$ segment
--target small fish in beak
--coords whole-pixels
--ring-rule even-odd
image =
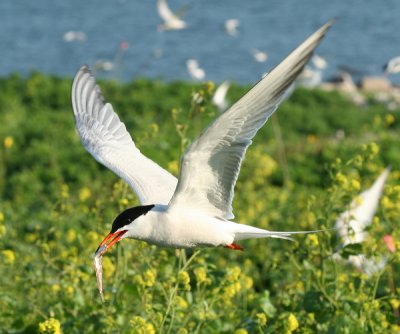
[[[98,288],[101,298],[102,302],[104,302],[103,288],[102,283],[102,257],[105,252],[109,249],[116,243],[121,240],[122,236],[128,231],[118,231],[120,232],[110,233],[108,234],[101,243],[95,253],[93,262],[94,264],[95,269]]]

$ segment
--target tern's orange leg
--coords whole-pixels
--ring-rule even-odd
[[[232,244],[224,246],[224,248],[228,248],[234,250],[238,250],[243,251],[244,249],[243,247],[237,244],[232,243]]]

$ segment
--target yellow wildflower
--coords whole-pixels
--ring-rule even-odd
[[[16,255],[15,257],[15,252],[11,250],[4,250],[3,249],[2,254],[5,259],[4,261],[7,265],[8,264],[12,265],[15,261]]]
[[[315,143],[317,142],[317,138],[315,134],[309,134],[307,137],[307,142],[311,144]]]
[[[175,298],[175,302],[178,307],[181,308],[185,309],[189,306],[188,305],[187,301],[183,298],[179,296],[176,296]]]
[[[238,280],[239,276],[240,276],[241,270],[239,266],[235,266],[235,267],[229,269],[227,274],[226,276],[227,280],[231,281],[235,281]]]
[[[89,188],[85,187],[84,187],[80,190],[79,194],[79,198],[81,202],[84,202],[91,197],[91,192]]]
[[[357,180],[353,179],[351,180],[351,184],[352,188],[356,191],[359,191],[361,187],[360,184],[361,183]]]
[[[59,284],[53,284],[51,287],[52,291],[56,293],[60,291],[61,289],[61,288]]]
[[[4,220],[4,216],[3,212],[0,212],[0,222],[1,224]]]
[[[307,236],[307,240],[311,246],[316,247],[320,244],[319,243],[318,236],[315,234],[308,234]]]
[[[189,274],[185,271],[180,271],[178,275],[178,281],[183,284],[185,289],[188,290],[190,290],[190,278]]]
[[[399,309],[400,305],[400,301],[396,299],[392,299],[391,298],[390,303],[394,310]]]
[[[197,283],[197,285],[200,285],[204,283],[206,285],[212,284],[211,283],[211,279],[207,277],[207,273],[205,268],[203,267],[199,267],[194,270],[194,273],[196,277]]]
[[[43,322],[39,323],[38,328],[38,332],[41,334],[60,334],[62,333],[61,329],[61,325],[60,321],[54,318],[49,318],[51,319],[46,320]]]
[[[267,317],[265,313],[257,313],[256,316],[258,320],[259,325],[262,326],[266,326],[267,322]]]
[[[179,165],[178,161],[174,160],[168,163],[168,167],[167,167],[170,172],[175,175],[177,175],[179,171]]]
[[[6,136],[4,139],[3,144],[6,149],[10,149],[13,146],[14,142],[13,137],[9,136]]]
[[[152,324],[148,322],[143,318],[139,316],[134,316],[130,321],[130,323],[134,330],[135,330],[134,333],[141,334],[154,334],[156,333],[153,324]]]
[[[144,279],[144,284],[149,287],[153,286],[155,282],[156,278],[156,274],[153,270],[149,269],[144,273],[143,277]]]
[[[395,117],[391,114],[387,114],[385,117],[386,124],[389,125],[393,124],[395,120]]]
[[[102,264],[103,266],[103,274],[106,279],[112,277],[115,271],[115,266],[110,258],[111,257],[104,257],[103,260]]]
[[[294,314],[291,313],[288,318],[288,326],[290,331],[292,332],[299,328],[299,324],[297,319]]]
[[[66,238],[66,239],[68,243],[73,243],[71,242],[75,241],[77,234],[75,230],[74,229],[70,229],[67,231]]]
[[[240,328],[240,329],[235,330],[234,334],[248,334],[248,331],[245,329],[244,328]]]

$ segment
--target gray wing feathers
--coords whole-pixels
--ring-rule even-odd
[[[234,192],[234,188],[240,168],[241,162],[246,151],[256,133],[265,123],[280,103],[286,90],[296,78],[312,55],[313,51],[333,22],[330,22],[322,27],[313,34],[227,111],[219,116],[191,145],[182,158],[178,186],[170,203],[171,207],[182,205],[201,204],[209,213],[221,218],[230,219],[234,217],[232,211],[232,203]]]
[[[154,162],[143,155],[136,147],[125,126],[114,111],[111,104],[106,103],[102,94],[88,68],[84,66],[76,73],[72,88],[72,101],[77,130],[84,146],[96,160],[114,172],[126,181],[136,193],[141,204],[167,204],[170,200],[177,184],[177,179]]]

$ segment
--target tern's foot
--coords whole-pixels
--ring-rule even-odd
[[[243,247],[237,244],[232,243],[232,244],[224,246],[224,248],[228,248],[234,250],[238,250],[243,251],[244,249]]]

